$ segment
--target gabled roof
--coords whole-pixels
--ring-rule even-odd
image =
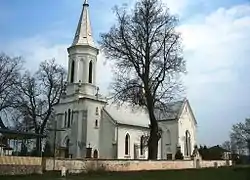
[[[155,112],[155,115],[158,121],[159,120],[174,120],[178,119],[179,116],[182,110],[185,105],[185,100],[181,100],[183,101],[179,101],[171,103],[168,104],[168,109],[165,111],[161,110],[157,110],[156,108]]]
[[[188,107],[189,111],[195,122],[196,125],[197,123],[193,112],[189,102],[188,99],[185,98],[184,100],[175,102],[169,104],[168,109],[169,110],[163,111],[158,111],[156,110],[155,114],[156,118],[160,121],[166,121],[179,120],[180,117],[182,113],[185,106],[186,104]]]
[[[213,151],[219,152],[222,153],[226,152],[230,152],[230,151],[223,148],[218,145],[208,148],[208,150]]]
[[[150,121],[148,113],[146,110],[140,107],[133,107],[128,104],[125,104],[121,106],[113,105],[115,104],[105,105],[104,109],[113,120],[118,124],[128,125],[144,127],[149,127]],[[186,104],[189,106],[190,112],[193,117],[195,121],[195,123],[197,123],[194,116],[191,108],[187,99],[183,99],[185,100],[174,102],[169,104],[169,110],[166,112],[161,112],[156,110],[155,113],[156,119],[159,121],[167,121],[178,120]]]

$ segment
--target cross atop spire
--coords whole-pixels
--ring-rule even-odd
[[[84,5],[88,5],[88,0],[85,0],[84,3]]]
[[[83,6],[80,18],[78,24],[74,39],[72,45],[72,46],[77,45],[86,45],[95,46],[94,43],[94,39],[93,41],[91,26],[89,14],[89,7],[88,0],[85,0]]]

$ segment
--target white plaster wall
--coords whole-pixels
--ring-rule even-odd
[[[176,153],[176,149],[178,142],[178,122],[175,120],[171,121],[161,121],[159,122],[159,126],[162,130],[161,147],[161,159],[167,159],[167,154],[172,154],[173,160]],[[166,145],[169,143],[167,142],[169,137],[167,137],[167,130],[171,131],[170,132],[170,145]]]
[[[91,148],[92,146],[93,151],[96,149],[99,153],[100,151],[100,139],[99,139],[101,119],[101,110],[104,104],[102,102],[91,100],[86,99],[85,102],[85,103],[87,106],[88,113],[87,114],[87,140],[86,142],[88,147],[89,143]],[[99,110],[99,114],[97,116],[96,111],[96,110],[97,106]],[[95,121],[98,120],[98,127],[95,126]]]
[[[134,159],[134,144],[136,144],[140,145],[140,139],[142,135],[146,135],[149,133],[148,129],[146,129],[130,126],[119,126],[118,129],[118,159]],[[125,153],[125,137],[128,132],[130,136],[129,156],[126,156]],[[148,155],[147,147],[146,149],[145,147],[145,152],[144,156],[141,156],[138,158],[143,159],[147,159]]]
[[[101,160],[102,159],[115,159],[117,156],[117,147],[116,140],[117,128],[115,123],[103,109],[102,112],[101,116],[102,116],[100,124],[100,152],[99,152]]]
[[[55,107],[56,113],[59,114],[57,113],[61,114],[60,119],[59,117],[57,127],[58,129],[62,129],[65,131],[61,131],[57,132],[57,146],[61,146],[65,147],[66,144],[65,143],[66,138],[67,136],[70,140],[70,144],[71,144],[69,151],[70,154],[73,154],[73,157],[79,157],[77,156],[78,140],[78,134],[80,134],[81,136],[82,128],[79,132],[79,121],[78,121],[80,113],[79,112],[79,103],[78,105],[77,101],[74,101],[74,97],[70,97],[63,100],[67,103],[61,103]],[[70,128],[64,126],[65,122],[65,118],[64,114],[66,110],[68,114],[68,109],[70,109],[73,114],[72,116],[71,114],[71,124]],[[85,106],[81,106],[82,108]],[[67,113],[67,117],[68,119],[68,115]]]
[[[185,158],[184,148],[185,146],[185,134],[187,130],[188,130],[191,136],[191,154],[192,154],[194,147],[195,144],[196,146],[196,127],[195,122],[191,114],[190,110],[186,104],[181,115],[178,123],[179,125],[179,143],[181,147],[181,150]]]

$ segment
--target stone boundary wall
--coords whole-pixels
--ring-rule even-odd
[[[61,170],[62,167],[65,166],[67,170],[71,173],[76,173],[92,171],[134,171],[155,170],[159,170],[182,169],[203,168],[214,167],[218,167],[231,165],[231,161],[229,162],[223,160],[215,161],[200,161],[198,166],[195,161],[190,160],[190,161],[154,161],[144,161],[130,160],[132,161],[126,160],[127,161],[121,160],[82,160],[60,159],[46,159],[46,162],[44,162],[44,170],[48,171],[57,170]]]
[[[167,161],[161,160],[157,161],[137,160],[101,160],[65,159],[52,159],[54,158],[43,159],[39,157],[28,157],[6,156],[0,156],[0,175],[11,175],[34,174],[38,174],[42,173],[42,170],[50,171],[57,170],[61,170],[62,167],[65,166],[69,173],[78,173],[92,171],[134,171],[157,170],[184,169],[215,167],[232,165],[231,161],[228,162],[223,160],[219,161],[202,161],[197,162],[192,160],[188,161],[184,160],[185,161]]]
[[[42,166],[40,165],[1,165],[0,163],[0,176],[9,175],[23,175],[38,174],[42,174]],[[0,178],[1,180],[1,176]]]
[[[29,157],[11,156],[0,156],[0,175],[16,175],[35,174],[41,174],[43,169],[42,162],[42,158],[38,157]]]
[[[36,165],[41,166],[42,164],[42,158],[40,157],[29,157],[13,156],[0,156],[0,165]]]

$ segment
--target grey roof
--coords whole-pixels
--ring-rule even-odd
[[[1,134],[9,138],[10,139],[31,139],[39,137],[41,138],[45,138],[47,136],[40,134],[39,134],[28,132],[19,131],[15,130],[9,129],[0,128],[0,134]]]
[[[119,107],[113,104],[104,107],[104,109],[108,114],[116,123],[143,127],[149,127],[150,121],[148,114],[148,113],[145,109],[138,107],[133,107],[127,104],[120,106]],[[157,120],[178,120],[178,118],[187,100],[182,100],[184,101],[180,101],[174,102],[169,104],[168,108],[164,111],[155,110],[155,115]]]
[[[121,105],[123,106],[119,106],[112,104],[104,107],[104,109],[108,114],[116,123],[120,124],[136,126],[145,127],[149,127],[150,122],[148,114],[144,109],[136,107],[137,108],[134,108],[127,104]]]
[[[156,109],[155,111],[155,115],[157,120],[171,120],[178,119],[178,117],[183,108],[185,104],[186,100],[181,100],[183,101],[172,102],[174,103],[169,103],[166,108],[167,109],[162,110]]]

